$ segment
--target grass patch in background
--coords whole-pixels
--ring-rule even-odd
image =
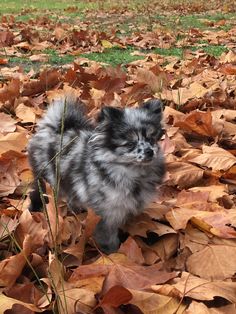
[[[184,45],[184,39],[188,37],[188,30],[195,28],[203,30],[229,30],[236,22],[236,18],[234,13],[220,12],[215,12],[211,14],[207,11],[203,13],[194,14],[190,13],[186,14],[178,13],[181,7],[187,9],[192,6],[192,8],[214,8],[213,1],[191,0],[181,0],[177,2],[172,0],[161,0],[156,3],[167,10],[153,10],[155,2],[151,3],[147,0],[137,0],[127,1],[121,0],[118,4],[112,0],[98,1],[55,0],[54,2],[48,2],[44,0],[36,0],[23,2],[19,0],[1,0],[0,14],[14,14],[16,21],[26,22],[31,19],[36,19],[40,17],[50,18],[57,27],[61,23],[67,23],[73,26],[81,27],[78,21],[83,21],[86,29],[93,29],[108,32],[109,34],[112,29],[116,30],[118,36],[136,36],[140,32],[150,31],[161,27],[163,32],[169,32],[176,35],[176,41],[183,39],[183,47],[175,47],[175,43],[170,49],[158,48],[150,50],[139,50],[144,53],[152,52],[165,56],[176,56],[183,59],[185,49],[189,49],[193,51],[202,50],[211,55],[217,57],[228,50],[224,45],[209,45],[207,40],[200,40],[194,45],[189,47]],[[115,66],[119,64],[124,65],[136,60],[143,59],[144,56],[131,55],[133,51],[138,50],[138,48],[129,46],[125,49],[121,49],[114,47],[110,49],[106,49],[102,52],[83,53],[79,55],[95,61],[109,64]],[[72,63],[77,57],[69,54],[61,55],[56,49],[48,49],[42,52],[48,54],[49,58],[47,64],[54,66],[61,66],[65,64]],[[46,63],[40,62],[31,62],[27,57],[8,57],[10,66],[20,65],[27,71],[32,67],[36,70]],[[230,2],[226,0],[219,2],[215,1],[215,8],[221,4]],[[47,29],[46,23],[44,29],[40,32],[52,32],[52,29]],[[216,25],[213,23],[225,20],[227,23],[220,23]],[[173,8],[173,12],[168,9]]]

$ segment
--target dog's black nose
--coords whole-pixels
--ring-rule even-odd
[[[144,151],[146,157],[151,159],[153,157],[154,153],[152,149],[150,148],[146,148]]]

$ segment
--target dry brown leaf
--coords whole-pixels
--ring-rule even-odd
[[[23,123],[27,123],[32,122],[30,123],[35,123],[36,117],[35,113],[34,112],[33,108],[26,106],[22,103],[23,104],[19,104],[15,110],[16,115]]]
[[[16,217],[13,219],[10,217],[3,215],[0,218],[0,238],[1,240],[6,237],[10,235],[12,231],[14,231],[19,223],[17,218]]]
[[[21,274],[25,265],[27,262],[27,257],[30,255],[31,251],[31,240],[29,236],[26,236],[23,243],[23,248],[20,253],[19,253],[8,258],[0,262],[0,286],[4,286],[4,287],[8,286],[12,286]]]
[[[175,161],[168,164],[167,165],[167,170],[169,173],[170,177],[167,183],[172,186],[176,185],[180,187],[181,188],[187,188],[197,184],[197,183],[203,176],[204,171],[201,169],[195,166],[185,162],[179,161]]]
[[[4,160],[0,161],[0,196],[7,196],[10,194],[14,193],[14,192],[18,186],[19,186],[20,182],[17,170],[15,165],[14,162],[10,162],[9,160]]]
[[[204,279],[197,277],[183,271],[181,279],[175,279],[176,284],[171,285],[180,292],[182,296],[187,296],[197,300],[203,300],[201,301],[210,300],[214,300],[214,297],[218,296],[224,298],[232,303],[236,303],[236,282],[218,281],[213,281]]]
[[[116,265],[114,264],[111,268],[108,275],[105,280],[103,288],[105,292],[109,290],[112,287],[116,285],[120,285],[128,289],[134,289],[141,290],[149,288],[152,284],[157,283],[164,283],[172,278],[176,277],[177,273],[173,272],[169,273],[165,271],[160,270],[160,265],[156,264],[148,267],[136,265]]]
[[[17,300],[18,299],[11,298],[3,294],[0,294],[0,299],[1,309],[2,313],[5,313],[5,311],[12,309],[13,306],[17,304],[21,305],[30,310],[39,313],[37,312],[41,312],[45,311],[38,308],[38,307],[33,304],[31,304]]]
[[[179,314],[184,313],[184,311],[186,307],[184,304],[180,304],[178,299],[154,293],[147,292],[134,290],[135,289],[129,289],[133,296],[132,301],[131,299],[130,303],[136,305],[143,313],[148,314],[172,314],[174,313]]]
[[[175,122],[174,125],[177,126],[186,131],[193,132],[205,136],[209,136],[213,137],[217,135],[216,131],[213,126],[212,121],[212,116],[210,111],[206,112],[194,111],[187,115],[184,120],[180,120]]]
[[[113,286],[112,288],[107,291],[98,305],[100,307],[106,307],[107,309],[107,306],[115,307],[116,308],[123,304],[127,304],[132,299],[132,295],[129,290],[128,290],[121,286]]]
[[[198,252],[194,253],[188,258],[187,263],[187,268],[189,272],[202,278],[214,280],[223,280],[232,277],[236,272],[236,262],[235,264],[236,256],[236,247],[229,245],[230,246],[224,245],[209,245],[205,247],[205,248]]]
[[[160,92],[163,85],[163,78],[156,75],[150,70],[143,68],[138,68],[136,76],[136,78],[138,82],[147,84],[151,89],[153,93],[155,93]]]
[[[236,308],[235,304],[232,304],[224,306],[217,308],[209,308],[203,303],[193,301],[185,312],[185,314],[230,314],[235,313],[236,309]]]
[[[189,87],[181,87],[177,90],[173,89],[169,94],[170,95],[165,94],[165,92],[162,93],[163,98],[166,99],[173,101],[174,101],[174,103],[178,105],[182,105],[186,103],[189,100],[195,98],[200,98],[204,96],[208,91],[208,90],[199,83],[198,82],[194,82],[190,84]]]
[[[137,244],[135,240],[130,237],[125,241],[125,242],[121,244],[119,251],[121,253],[125,254],[129,259],[135,263],[140,264],[140,265],[144,264],[144,260],[141,249],[140,248]]]
[[[77,288],[72,284],[64,280],[64,268],[63,266],[56,257],[52,255],[51,257],[50,255],[49,272],[51,277],[53,281],[53,285],[57,295],[59,312],[62,313],[74,314],[76,312],[81,312],[87,314],[91,313],[91,309],[95,307],[96,303],[97,303],[95,297],[94,292],[85,288]]]
[[[226,171],[236,163],[236,157],[227,151],[215,145],[216,146],[208,146],[204,145],[202,148],[203,152],[203,154],[192,159],[190,161],[198,164],[202,166],[205,166],[212,169],[213,170],[222,170]]]
[[[16,121],[15,120],[11,118],[11,116],[2,112],[0,112],[0,133],[5,133],[14,132],[16,128],[15,123],[16,125]]]
[[[212,202],[217,202],[218,199],[223,196],[228,194],[228,189],[226,185],[220,184],[218,185],[211,185],[203,187],[194,187],[189,189],[189,191],[198,192],[198,191],[201,192],[205,193],[205,192],[209,193],[209,201]]]
[[[208,232],[223,238],[236,238],[236,232],[233,226],[235,222],[230,220],[232,217],[229,212],[219,207],[215,212],[205,211],[198,210],[181,207],[182,208],[175,208],[170,211],[165,215],[167,219],[171,225],[175,230],[181,229],[185,229],[189,220],[191,220],[192,224],[201,230]]]
[[[20,218],[19,219],[19,224],[16,230],[16,236],[19,244],[22,245],[27,237],[29,242],[30,241],[32,252],[33,252],[38,248],[43,246],[47,232],[47,231],[43,226],[43,225],[42,221],[38,221],[33,217],[29,211],[30,210],[24,210]]]
[[[7,101],[12,101],[16,98],[20,96],[20,80],[18,79],[12,79],[12,81],[7,85],[6,85],[0,89],[0,103],[4,103]],[[19,68],[18,69],[19,71]],[[1,71],[2,73],[2,70]]]
[[[26,133],[15,132],[13,133],[9,133],[6,135],[4,135],[0,134],[0,155],[2,155],[4,153],[12,150],[13,151],[20,152],[24,150],[27,142],[27,138]]]

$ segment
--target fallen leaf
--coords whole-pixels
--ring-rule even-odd
[[[12,150],[13,151],[20,152],[24,150],[27,142],[27,137],[25,133],[15,132],[13,133],[9,133],[6,135],[4,135],[0,134],[0,155],[4,153]]]
[[[184,272],[182,274],[181,279],[175,279],[176,283],[171,286],[181,292],[181,296],[186,296],[198,300],[213,300],[217,296],[224,298],[232,303],[236,302],[236,282],[218,281],[212,281],[200,278]]]
[[[16,121],[15,120],[11,118],[11,116],[6,114],[2,112],[0,112],[0,122],[1,120],[0,127],[0,133],[5,133],[14,132],[16,128],[15,123],[16,125]]]
[[[107,291],[100,302],[99,301],[98,307],[109,306],[117,308],[118,307],[123,304],[127,304],[132,299],[132,295],[129,290],[128,290],[121,286],[113,286]]]
[[[184,311],[186,307],[184,304],[179,303],[179,300],[175,298],[162,295],[154,293],[147,292],[134,290],[135,289],[129,289],[133,296],[131,303],[132,304],[136,305],[143,313],[148,314],[172,314],[174,313],[179,314],[184,313]]]
[[[119,252],[124,254],[132,261],[136,263],[141,265],[144,264],[144,260],[141,249],[140,248],[135,241],[135,240],[130,237],[123,243],[122,243],[119,249]]]
[[[186,131],[194,132],[201,135],[206,136],[211,136],[213,137],[217,135],[216,131],[213,126],[212,121],[212,116],[210,111],[206,112],[195,111],[193,112],[192,112],[183,119],[185,120],[175,121],[174,125]]]
[[[236,159],[233,155],[222,148],[219,147],[215,145],[216,146],[208,146],[204,145],[202,148],[203,152],[203,154],[191,159],[191,162],[196,163],[202,166],[205,166],[212,169],[213,170],[222,170],[226,171],[236,163]]]
[[[15,110],[16,116],[24,123],[29,123],[27,122],[35,123],[36,117],[35,112],[34,114],[33,108],[28,107],[23,104],[19,104]]]
[[[224,245],[208,245],[203,249],[198,252],[194,253],[188,258],[187,263],[187,269],[190,273],[198,276],[205,279],[218,280],[222,280],[232,277],[236,272],[236,266],[235,262],[236,256],[236,247],[229,245],[230,246]]]
[[[3,238],[4,238],[10,235],[16,228],[19,222],[18,223],[18,219],[15,218],[13,219],[10,217],[3,215],[0,218],[0,239],[3,240]]]
[[[197,183],[203,176],[204,171],[201,169],[195,166],[185,162],[179,161],[175,161],[168,164],[167,165],[167,171],[169,172],[170,176],[168,183],[170,185],[176,185],[180,187],[181,188],[187,188],[197,184]]]
[[[1,309],[2,313],[5,313],[5,311],[9,310],[16,304],[22,305],[23,306],[27,308],[32,311],[37,312],[41,312],[45,311],[38,308],[33,304],[31,304],[24,302],[18,300],[13,298],[7,297],[6,295],[2,294],[0,294],[0,299]]]

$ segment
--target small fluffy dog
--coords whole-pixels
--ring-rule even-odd
[[[116,251],[119,246],[118,230],[127,220],[131,216],[141,213],[145,207],[155,196],[157,186],[161,184],[165,171],[165,165],[163,155],[158,143],[164,131],[161,124],[163,107],[161,101],[154,99],[143,103],[141,107],[120,109],[112,107],[104,107],[101,111],[95,125],[85,116],[81,102],[67,99],[67,101],[57,100],[50,106],[45,116],[40,122],[36,133],[30,141],[28,150],[30,163],[35,177],[34,189],[30,194],[32,211],[39,211],[42,205],[39,185],[44,189],[44,179],[54,188],[59,184],[59,195],[66,198],[70,208],[75,211],[82,207],[92,207],[101,218],[95,230],[95,240],[104,252],[110,253]]]

